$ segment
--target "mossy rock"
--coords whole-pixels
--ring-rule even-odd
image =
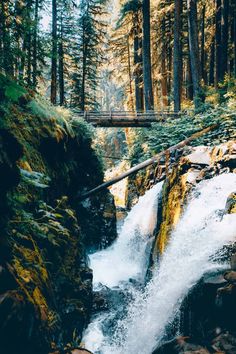
[[[225,210],[226,215],[227,214],[231,214],[236,213],[236,192],[232,192],[234,193],[231,193],[227,199]]]
[[[103,235],[107,234],[112,240],[116,235],[115,219],[111,220],[112,210],[115,212],[113,201],[109,196],[109,192],[105,191],[98,196],[91,199],[91,210],[83,215],[77,197],[86,190],[90,189],[103,182],[102,165],[91,146],[92,138],[89,127],[85,123],[76,121],[61,109],[57,109],[4,77],[0,75],[0,80],[3,84],[0,90],[0,110],[2,114],[0,125],[0,173],[1,177],[0,196],[0,226],[1,230],[0,247],[1,262],[0,267],[1,292],[0,310],[2,327],[0,334],[0,341],[5,347],[0,347],[1,354],[13,354],[20,352],[27,354],[47,354],[54,348],[63,348],[66,344],[76,340],[79,346],[84,326],[88,323],[92,304],[92,275],[88,265],[85,246],[100,247],[104,241]],[[109,216],[106,211],[109,205]],[[90,238],[89,245],[85,241]],[[16,345],[20,348],[17,352]],[[9,316],[10,310],[13,316]]]

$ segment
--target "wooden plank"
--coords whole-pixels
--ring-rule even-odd
[[[166,118],[165,117],[151,118],[153,117],[143,118],[122,118],[112,117],[112,122],[117,122],[115,123],[124,122],[130,123],[135,121],[140,122],[146,122],[150,123],[155,122],[153,123],[162,122],[166,120]],[[98,122],[104,122],[111,121],[111,119],[103,118],[105,117],[102,117],[98,118],[89,118],[87,121],[92,124],[94,123],[95,124]]]
[[[156,120],[158,119],[127,119],[112,119],[112,121],[114,124],[125,123],[129,124],[133,122],[144,123],[153,123],[162,122],[165,120],[161,118],[160,119]],[[103,119],[99,118],[101,119],[92,119],[88,120],[89,123],[94,124],[102,123],[111,122],[111,120],[107,119]]]
[[[99,128],[103,128],[134,128],[150,128],[151,126],[151,124],[146,123],[134,124],[136,123],[122,124],[113,124],[106,123],[102,124],[97,124],[93,126]]]
[[[114,127],[138,127],[136,126],[145,127],[150,127],[152,123],[162,122],[168,118],[176,119],[180,116],[178,113],[169,111],[148,111],[144,112],[140,111],[80,111],[74,110],[78,117],[83,118],[89,123],[95,126]]]

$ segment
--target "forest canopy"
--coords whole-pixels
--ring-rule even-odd
[[[197,109],[202,106],[209,93],[221,101],[229,85],[235,85],[236,67],[236,47],[235,43],[236,33],[236,3],[232,0],[170,0],[166,1],[142,0],[2,0],[0,6],[0,71],[32,90],[48,96],[52,103],[74,107],[80,110],[95,109],[128,109],[140,111],[156,109],[160,110],[167,109],[178,111],[194,104]]]

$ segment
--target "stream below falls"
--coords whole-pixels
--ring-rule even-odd
[[[91,267],[94,273],[94,291],[106,290],[119,295],[117,302],[106,311],[102,312],[94,317],[85,332],[83,340],[85,346],[95,354],[150,354],[161,342],[174,321],[178,316],[181,304],[191,288],[199,281],[203,274],[214,269],[223,267],[217,259],[223,246],[235,241],[236,220],[235,215],[222,215],[228,195],[236,189],[236,175],[230,172],[199,183],[191,194],[182,216],[171,236],[169,243],[159,263],[155,267],[151,280],[145,284],[145,278],[149,262],[157,218],[157,211],[158,197],[161,193],[162,183],[157,184],[143,196],[128,214],[114,244],[107,249],[95,253],[90,256]]]

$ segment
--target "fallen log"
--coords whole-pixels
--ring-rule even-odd
[[[176,150],[185,146],[192,141],[209,132],[219,127],[219,124],[214,124],[197,132],[192,135],[188,138],[176,144],[146,160],[143,162],[136,165],[125,172],[109,180],[87,192],[79,196],[79,200],[83,200],[87,198],[93,194],[98,192],[104,189],[109,187],[114,184],[131,175],[157,162],[162,157]]]

